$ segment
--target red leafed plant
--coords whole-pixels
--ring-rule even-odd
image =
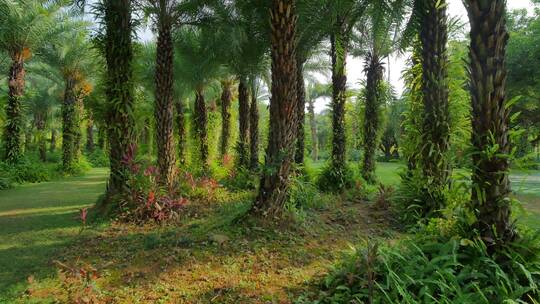
[[[96,281],[100,276],[98,270],[90,264],[81,264],[77,262],[75,266],[68,265],[58,261],[54,261],[58,268],[58,274],[62,284],[62,289],[67,292],[67,303],[82,304],[93,304],[104,303],[102,296],[96,283]]]

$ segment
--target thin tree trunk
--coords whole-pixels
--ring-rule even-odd
[[[132,70],[133,51],[132,46],[133,23],[131,19],[132,9],[132,0],[104,0],[104,6],[105,10],[104,15],[105,31],[105,55],[107,67],[106,90],[108,109],[107,117],[110,164],[110,176],[107,189],[108,198],[121,194],[127,189],[127,185],[130,174],[130,163],[135,159],[136,145],[134,141],[134,119],[132,115],[133,105],[133,93]]]
[[[238,163],[239,167],[244,168],[248,168],[249,164],[248,148],[249,132],[249,92],[247,84],[245,79],[241,78],[239,84],[238,90],[239,94],[238,100],[239,104],[239,138],[237,146]]]
[[[71,77],[67,77],[65,81],[64,98],[62,106],[62,164],[64,172],[69,172],[73,169],[75,161],[75,149],[76,131],[75,120],[76,102],[75,89],[76,81]]]
[[[447,70],[448,62],[446,47],[448,38],[447,29],[446,1],[442,0],[436,3],[432,1],[426,1],[427,9],[422,20],[422,29],[420,35],[420,39],[422,46],[422,91],[424,111],[423,115],[422,132],[421,165],[423,173],[426,179],[429,196],[433,202],[431,206],[426,206],[428,213],[442,209],[445,205],[444,190],[447,186],[450,173],[447,153],[450,143],[450,118],[448,106],[448,74]]]
[[[257,97],[254,91],[252,90],[251,98],[250,115],[249,129],[250,143],[250,166],[251,170],[257,170],[259,166],[259,117],[258,104]]]
[[[207,127],[208,123],[207,118],[207,112],[206,105],[202,89],[198,88],[196,92],[195,105],[195,111],[194,120],[197,134],[199,142],[199,150],[201,163],[204,172],[208,172],[208,157],[209,153],[208,142]]]
[[[49,150],[52,154],[53,153],[56,151],[57,141],[57,131],[54,127],[51,131],[51,137]]]
[[[296,67],[296,27],[295,0],[273,0],[270,17],[272,44],[271,50],[272,68],[272,82],[270,106],[270,122],[268,147],[266,153],[266,166],[267,170],[263,170],[258,195],[252,207],[251,213],[273,219],[282,215],[283,208],[288,196],[289,180],[291,165],[294,160],[295,141],[297,122],[296,103],[297,96]]]
[[[75,133],[74,142],[74,161],[77,162],[80,160],[82,153],[82,131],[80,126],[82,121],[83,112],[84,112],[83,96],[79,95],[76,99],[75,109],[74,116],[74,135]]]
[[[186,140],[185,120],[184,111],[184,105],[182,100],[178,99],[175,104],[176,108],[176,120],[178,136],[178,152],[179,162],[182,166],[186,164],[185,152]]]
[[[87,138],[86,146],[86,150],[91,153],[93,152],[95,147],[94,142],[94,125],[92,113],[91,111],[88,111],[87,125],[86,140]]]
[[[375,177],[376,162],[375,155],[378,145],[378,134],[380,126],[379,119],[379,108],[381,103],[380,96],[380,86],[383,80],[383,65],[379,56],[374,50],[368,55],[366,60],[367,64],[366,70],[367,74],[366,78],[366,101],[364,115],[364,150],[362,171],[362,175],[365,180],[369,182],[375,182]]]
[[[156,59],[155,84],[156,103],[155,112],[157,152],[157,159],[159,171],[159,184],[171,189],[175,181],[175,171],[176,159],[174,141],[173,76],[173,45],[171,31],[172,27],[170,23],[162,20],[159,24]]]
[[[25,78],[25,74],[23,54],[22,53],[12,56],[12,63],[9,71],[8,82],[8,102],[6,108],[6,123],[4,133],[4,139],[5,149],[4,160],[10,163],[16,163],[21,157],[21,140],[22,118],[21,100],[24,94]]]
[[[35,116],[35,120],[37,132],[38,147],[40,160],[45,163],[47,159],[46,150],[46,139],[45,132],[46,122],[46,118],[45,113],[40,113]]]
[[[304,129],[305,119],[305,106],[306,102],[305,97],[305,86],[303,72],[303,66],[305,59],[297,57],[297,116],[298,114],[297,121],[297,136],[295,156],[295,163],[299,165],[303,165],[304,161],[305,139]]]
[[[227,80],[222,81],[221,110],[222,125],[221,136],[221,141],[220,150],[222,161],[228,153],[229,146],[230,132],[230,123],[231,115],[230,110],[232,98],[231,85],[233,84]]]
[[[311,136],[312,146],[312,159],[315,161],[319,160],[318,159],[318,138],[317,129],[316,118],[314,108],[314,100],[309,100],[308,103],[308,109],[310,125]]]
[[[332,143],[332,169],[336,172],[344,172],[346,165],[346,145],[345,122],[346,87],[347,78],[346,73],[346,65],[347,49],[344,44],[345,37],[340,33],[336,33],[331,35],[332,78],[332,128],[333,132]]]
[[[464,2],[468,12],[471,26],[470,37],[470,88],[472,100],[472,124],[473,128],[472,141],[473,146],[477,153],[473,153],[472,190],[472,206],[477,218],[476,226],[481,235],[491,249],[495,249],[500,245],[512,241],[517,235],[511,221],[511,212],[509,195],[511,191],[509,177],[509,161],[507,157],[511,149],[509,139],[509,117],[511,109],[506,102],[506,86],[507,72],[505,64],[506,47],[509,37],[506,27],[506,1],[502,0],[483,1],[473,0],[468,0]],[[495,152],[489,154],[485,151]]]

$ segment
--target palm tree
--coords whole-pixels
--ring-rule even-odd
[[[269,141],[266,153],[266,163],[261,178],[259,192],[250,212],[270,218],[279,217],[283,211],[283,207],[286,202],[289,184],[289,177],[294,155],[297,113],[295,106],[297,102],[297,86],[296,77],[297,73],[296,50],[296,25],[295,0],[272,0],[270,12],[272,75],[272,81],[270,107],[270,118]]]
[[[250,79],[251,87],[251,99],[250,112],[249,129],[250,141],[249,139],[250,147],[250,170],[254,171],[258,170],[259,166],[259,116],[258,103],[259,85],[258,80],[255,76]]]
[[[126,190],[129,177],[129,161],[135,157],[136,149],[134,141],[133,92],[133,85],[132,81],[133,73],[132,65],[133,57],[132,37],[133,27],[132,13],[133,9],[133,4],[131,0],[102,0],[97,6],[97,10],[101,15],[105,32],[101,39],[101,49],[105,56],[106,66],[105,93],[107,101],[107,119],[110,166],[110,176],[107,189],[107,203],[113,202],[113,197],[122,193]]]
[[[3,159],[9,162],[17,162],[21,156],[21,131],[22,123],[21,110],[25,84],[25,62],[30,59],[33,53],[47,37],[48,32],[53,28],[55,12],[61,7],[57,2],[45,0],[20,0],[16,1],[6,0],[0,0],[0,51],[6,52],[11,60],[8,79],[8,101],[6,109],[6,122],[4,134],[5,152]]]
[[[318,136],[315,109],[315,102],[317,98],[324,97],[329,97],[332,95],[329,91],[330,87],[325,85],[320,84],[315,81],[313,81],[308,84],[307,89],[308,116],[310,123],[310,127],[312,151],[311,157],[314,161],[318,161],[319,149]]]
[[[343,0],[338,1],[329,1],[328,6],[324,9],[329,13],[331,50],[330,52],[332,64],[332,132],[332,152],[331,157],[330,170],[334,176],[342,176],[346,170],[346,143],[345,120],[346,87],[347,81],[346,70],[347,56],[350,51],[350,47],[354,27],[358,21],[364,14],[366,7],[367,1]]]
[[[47,160],[46,137],[46,127],[52,115],[54,104],[53,96],[50,95],[49,86],[39,86],[42,88],[47,88],[39,91],[31,96],[28,101],[30,114],[33,118],[33,124],[36,128],[36,137],[38,145],[39,156],[41,161],[44,162]],[[44,80],[41,84],[51,85],[51,83]]]
[[[509,166],[510,143],[509,138],[509,115],[512,107],[506,102],[506,77],[505,54],[509,36],[506,27],[506,0],[485,1],[471,0],[464,1],[469,16],[470,24],[470,88],[472,100],[472,122],[473,128],[472,141],[475,152],[473,156],[472,189],[472,208],[476,215],[476,227],[484,240],[492,250],[515,239],[516,233],[511,221],[509,195],[511,191],[508,172]]]
[[[90,84],[85,81],[85,73],[93,63],[91,59],[92,57],[91,48],[88,38],[88,33],[85,28],[87,25],[82,22],[69,22],[69,31],[60,33],[55,41],[49,41],[42,49],[41,54],[45,63],[52,67],[58,69],[60,77],[64,83],[62,114],[63,127],[62,132],[63,170],[67,172],[71,171],[74,165],[78,160],[80,152],[80,139],[81,135],[80,124],[82,116],[82,98],[89,94],[92,88]]]
[[[177,56],[175,58],[179,67],[179,77],[185,85],[186,89],[194,90],[195,100],[193,117],[197,138],[199,141],[199,155],[202,167],[204,172],[208,172],[209,149],[208,144],[208,132],[207,127],[208,121],[205,97],[206,90],[210,85],[214,84],[222,71],[219,59],[220,59],[216,52],[216,44],[223,43],[213,31],[213,27],[202,27],[198,28],[185,26],[176,33],[175,40],[175,44]]]
[[[248,154],[249,138],[249,90],[247,82],[246,77],[240,76],[238,88],[238,102],[239,124],[239,137],[236,149],[237,149],[238,159],[238,166],[241,168],[247,168],[249,165],[249,158]]]
[[[447,46],[448,28],[446,9],[447,4],[445,0],[425,2],[422,11],[420,36],[421,47],[422,77],[423,117],[422,130],[421,167],[426,180],[429,195],[433,200],[433,206],[428,206],[432,211],[439,210],[445,205],[444,190],[447,186],[450,173],[447,153],[450,145],[450,118],[448,98],[449,94],[447,66],[448,66]]]
[[[175,181],[175,173],[176,157],[175,153],[173,128],[174,124],[173,83],[173,71],[174,49],[172,33],[172,27],[175,22],[177,1],[173,0],[148,0],[151,11],[155,17],[155,24],[158,33],[156,55],[155,80],[155,107],[154,111],[156,127],[157,157],[159,172],[159,180],[160,184],[168,188],[172,187]]]
[[[376,151],[379,146],[381,124],[379,120],[380,108],[385,103],[383,82],[384,70],[384,59],[389,56],[394,49],[402,20],[406,7],[404,1],[377,0],[372,0],[367,4],[366,13],[359,29],[361,35],[363,47],[355,51],[356,55],[365,55],[365,70],[366,76],[365,99],[363,143],[364,152],[363,154],[362,175],[365,180],[369,182],[375,182],[375,155]]]
[[[227,77],[221,80],[221,86],[222,90],[221,99],[221,113],[222,123],[220,149],[222,160],[227,156],[229,148],[230,130],[230,123],[231,115],[230,111],[232,99],[232,87],[234,83],[234,78],[230,77]]]

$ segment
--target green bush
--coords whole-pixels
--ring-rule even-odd
[[[92,152],[87,155],[87,158],[88,162],[92,165],[90,166],[98,168],[101,167],[109,167],[109,158],[108,154],[104,151],[100,149],[97,148]]]
[[[478,239],[442,238],[438,236],[419,236],[401,241],[400,243],[378,249],[376,245],[353,250],[322,282],[318,293],[301,297],[296,303],[476,303],[539,303],[540,295],[540,251],[538,234],[534,236],[526,235],[504,248],[496,255],[489,255],[485,243]]]
[[[355,184],[355,175],[353,170],[347,165],[341,170],[335,169],[329,162],[320,174],[318,178],[317,184],[320,190],[326,192],[334,192],[332,193],[340,192],[344,190],[352,188]]]
[[[42,163],[38,162],[33,162],[25,159],[16,164],[12,164],[0,163],[0,172],[3,172],[0,178],[4,180],[3,184],[8,185],[14,183],[35,183],[47,181],[51,180],[55,176],[51,166],[47,166]]]

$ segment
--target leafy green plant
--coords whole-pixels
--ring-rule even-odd
[[[365,248],[356,248],[321,282],[320,291],[315,297],[302,297],[297,303],[485,303],[537,303],[540,293],[540,256],[539,235],[527,235],[505,247],[495,256],[489,254],[486,245],[479,239],[442,238],[439,236],[427,235],[404,240],[396,245],[381,247],[376,255]]]
[[[323,170],[319,176],[317,182],[319,189],[325,192],[339,192],[343,190],[352,188],[355,184],[355,178],[353,170],[346,164],[341,171],[341,169],[336,169],[336,167],[329,164]]]
[[[109,165],[109,158],[106,152],[100,149],[95,149],[94,151],[87,155],[87,159],[90,164],[94,167],[108,167]]]

